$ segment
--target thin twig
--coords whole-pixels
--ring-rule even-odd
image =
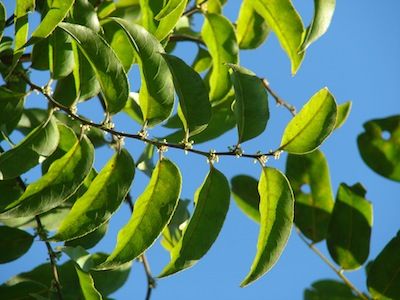
[[[291,116],[295,116],[297,112],[296,113],[296,108],[292,105],[285,101],[274,92],[271,88],[268,81],[264,78],[260,78],[265,88],[269,93],[275,100],[277,104],[282,106],[289,110],[289,112],[293,115]]]
[[[183,13],[183,16],[190,17],[192,15],[201,11],[201,6],[207,2],[209,0],[204,0],[198,4],[195,3],[194,5]]]
[[[315,247],[315,245],[307,240],[306,238],[296,226],[296,231],[302,241],[315,253],[337,274],[347,286],[355,292],[360,298],[364,300],[368,300],[368,297],[364,294],[356,287],[354,285],[343,273],[343,271],[337,268],[336,267],[319,249]]]
[[[172,42],[178,42],[183,41],[194,42],[198,44],[205,45],[204,41],[199,37],[187,34],[171,34],[169,37],[169,41]]]

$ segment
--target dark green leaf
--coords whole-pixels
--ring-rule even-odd
[[[17,259],[28,251],[31,246],[33,242],[34,237],[30,234],[22,230],[5,226],[0,226],[0,264],[6,263]]]
[[[230,193],[229,184],[224,175],[212,166],[205,180],[195,194],[195,210],[188,224],[183,231],[182,236],[171,252],[171,260],[158,277],[163,277],[168,276],[192,266],[206,254],[217,238],[222,227],[229,207]]]
[[[21,117],[23,109],[25,95],[20,93],[14,92],[10,90],[3,86],[0,86],[0,130],[6,133],[10,133],[16,126]]]
[[[0,286],[0,293],[3,298],[9,300],[19,300],[32,299],[30,298],[26,298],[27,294],[33,294],[38,295],[47,296],[49,292],[49,288],[41,283],[31,280],[20,280],[19,282],[12,285],[4,284]]]
[[[324,155],[320,150],[316,150],[306,155],[297,155],[289,154],[287,159],[286,168],[286,174],[291,184],[296,201],[295,206],[295,222],[297,226],[306,237],[310,239],[315,243],[320,241],[326,238],[331,214],[334,204],[333,194],[331,185],[328,165]],[[305,186],[309,187],[310,192],[302,190]]]
[[[257,252],[250,271],[241,284],[241,288],[258,279],[274,266],[279,258],[288,240],[292,228],[294,213],[294,199],[292,190],[288,181],[284,174],[274,168],[264,167],[260,179],[258,187],[260,198],[260,203],[259,207],[260,215],[260,228],[257,246]]]
[[[345,284],[341,282],[333,280],[320,280],[313,283],[311,288],[305,290],[304,295],[304,300],[354,300],[361,299],[354,295],[351,289]]]
[[[143,115],[140,107],[139,100],[139,95],[138,93],[130,92],[128,100],[123,110],[123,111],[135,121],[139,124],[143,124]]]
[[[342,182],[338,190],[335,205],[333,210],[328,232],[327,243],[329,252],[334,261],[344,269],[357,269],[368,259],[372,222],[372,204],[364,198],[366,192],[360,183],[356,184],[352,186],[348,186]]]
[[[154,169],[155,167],[153,158],[154,154],[155,146],[151,144],[147,144],[143,152],[140,156],[137,162],[136,168],[143,172],[148,176],[151,177]]]
[[[46,38],[34,44],[32,48],[31,59],[31,68],[38,70],[48,70],[49,68],[49,38]]]
[[[74,56],[69,36],[64,31],[57,27],[49,38],[49,67],[52,79],[57,79],[65,77],[70,74],[73,70],[74,66]]]
[[[181,187],[181,177],[179,169],[170,161],[164,158],[159,162],[154,170],[149,183],[142,195],[136,200],[133,213],[128,223],[119,231],[115,248],[105,262],[96,268],[100,270],[113,268],[136,258],[152,245],[170,220],[178,203]]]
[[[97,15],[96,10],[91,3],[87,0],[75,0],[75,2],[72,10],[71,11],[73,23],[85,26],[91,29],[96,32],[99,32],[101,28],[99,20]]]
[[[400,115],[395,115],[390,117],[382,119],[377,119],[366,122],[364,125],[365,132],[359,135],[357,139],[359,151],[364,161],[372,170],[385,177],[396,181],[400,181]]]
[[[333,130],[336,122],[337,112],[337,106],[334,98],[327,88],[324,88],[312,96],[312,97],[301,110],[289,123],[285,129],[281,142],[280,149],[295,154],[304,154],[312,151],[319,147],[322,143],[330,134]]]
[[[258,181],[252,177],[245,175],[237,175],[231,179],[232,192],[233,198],[241,210],[249,217],[256,222],[259,223],[260,219],[259,207],[260,197],[258,191]]]
[[[350,113],[352,105],[352,103],[353,102],[349,101],[338,105],[337,108],[337,118],[335,126],[335,129],[337,129],[341,127],[346,121]]]
[[[3,3],[1,1],[0,3],[0,40],[2,39],[3,35],[3,31],[5,27],[6,17],[6,10]]]
[[[169,0],[161,10],[154,18],[159,21],[157,28],[154,34],[158,40],[162,40],[167,37],[176,25],[184,10],[187,4],[188,0]]]
[[[19,178],[12,178],[14,179],[4,180],[0,180],[0,211],[3,211],[7,206],[15,201],[22,195],[23,191]]]
[[[54,91],[53,98],[59,103],[65,106],[69,107],[73,107],[80,98],[86,100],[85,98],[81,97],[80,92],[80,74],[79,70],[76,65],[77,65],[78,60],[75,60],[75,67],[72,73],[71,73],[66,77],[58,80]],[[97,87],[98,87],[97,80],[94,86],[96,94],[98,93]],[[86,83],[90,83],[90,81],[85,81]],[[88,97],[92,97],[91,93]]]

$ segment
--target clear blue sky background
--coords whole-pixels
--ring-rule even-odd
[[[251,51],[242,51],[240,55],[241,64],[269,80],[274,90],[299,109],[320,88],[327,86],[336,97],[337,103],[353,100],[353,109],[347,123],[330,137],[322,147],[330,166],[332,183],[335,194],[339,183],[353,184],[359,181],[367,188],[367,199],[372,201],[374,208],[374,223],[371,242],[370,259],[374,258],[400,228],[398,214],[400,207],[399,184],[385,179],[374,173],[363,163],[357,149],[356,138],[362,131],[362,124],[370,119],[399,114],[400,108],[398,95],[400,60],[398,56],[400,52],[400,1],[392,0],[379,2],[370,0],[354,0],[350,1],[338,1],[334,18],[328,33],[309,48],[302,66],[295,77],[291,77],[289,61],[273,34],[261,48]],[[302,299],[303,290],[316,280],[328,278],[336,278],[334,273],[300,240],[294,231],[282,256],[273,269],[257,282],[246,288],[239,288],[239,284],[248,271],[255,253],[258,231],[258,226],[240,212],[232,201],[224,227],[218,239],[208,254],[195,267],[160,281],[151,299],[231,299]],[[204,158],[191,155],[186,156],[179,151],[170,150],[166,155],[180,166],[184,178],[182,198],[193,199],[193,194],[206,175],[208,167]],[[270,104],[271,118],[266,131],[262,136],[243,145],[247,153],[276,148],[284,128],[291,115],[281,107],[276,107],[271,98]],[[45,245],[37,240],[28,254],[16,261],[0,266],[0,282],[20,272],[29,270],[47,259]],[[146,284],[142,264],[134,263],[129,280],[124,287],[112,296],[116,299],[144,299]],[[215,166],[229,177],[242,173],[258,177],[261,168],[250,160],[229,158],[224,158]],[[129,218],[129,210],[124,204],[113,218],[106,238],[91,251],[111,251],[115,244],[117,232]],[[168,253],[157,243],[146,253],[154,274],[158,274],[169,260]],[[211,148],[222,150],[236,142],[236,134],[234,130],[220,139],[197,147],[207,150]],[[307,25],[312,15],[313,1],[295,0],[295,4]],[[345,274],[362,290],[366,290],[364,269]],[[143,190],[148,178],[138,172],[134,181],[132,193],[135,199]],[[229,0],[223,12],[231,19],[235,21],[241,1]],[[186,43],[176,49],[176,53],[191,62],[196,46]],[[124,116],[116,118],[117,127],[124,130],[137,131],[137,126]],[[96,167],[100,168],[113,153],[103,147],[96,155]],[[136,159],[143,146],[135,141],[126,141],[127,147]],[[270,160],[267,164],[284,170],[286,154],[279,161]],[[40,175],[36,169],[24,176],[30,181]],[[138,86],[137,72],[132,72],[131,81],[133,89]],[[327,255],[325,241],[316,245]],[[41,73],[35,77],[45,82],[47,74]],[[34,106],[43,99],[33,98],[29,105]],[[91,113],[86,105],[79,109],[81,113]],[[5,0],[8,9],[14,5],[14,1]]]

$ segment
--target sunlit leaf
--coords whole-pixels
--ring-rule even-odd
[[[197,54],[192,64],[192,68],[197,72],[199,73],[203,72],[207,70],[211,67],[212,63],[212,59],[208,51],[201,47],[199,47],[198,50]]]
[[[335,129],[337,129],[341,127],[346,121],[350,113],[352,105],[352,103],[353,102],[349,101],[338,105],[337,108],[337,118],[335,126]]]
[[[345,284],[341,282],[333,280],[320,280],[313,283],[312,286],[304,291],[304,300],[356,300],[361,298],[354,295],[351,289]]]
[[[140,10],[142,18],[142,26],[149,32],[153,34],[156,32],[159,21],[155,19],[155,17],[161,10],[165,1],[142,0],[139,0],[140,6]]]
[[[107,231],[108,227],[108,223],[105,223],[99,227],[95,230],[88,234],[79,238],[67,241],[64,246],[75,247],[80,246],[86,249],[89,249],[94,247],[105,235]]]
[[[251,176],[243,175],[237,175],[231,179],[232,193],[233,198],[241,210],[249,217],[253,220],[258,223],[260,222],[260,216],[259,209],[260,197],[258,191],[258,181]]]
[[[158,14],[154,18],[159,21],[157,28],[154,34],[160,41],[167,37],[169,33],[170,33],[177,23],[183,12],[187,4],[188,0],[169,0]]]
[[[30,234],[22,230],[5,226],[0,226],[0,265],[17,259],[28,251],[31,246],[33,242],[34,237]]]

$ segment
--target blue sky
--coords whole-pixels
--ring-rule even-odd
[[[267,77],[276,93],[299,109],[317,91],[326,85],[334,95],[339,104],[352,99],[353,108],[347,123],[327,140],[322,147],[329,163],[333,188],[335,194],[339,183],[344,182],[350,185],[360,181],[367,189],[367,197],[374,205],[374,223],[371,240],[370,259],[374,258],[400,228],[399,209],[399,184],[385,179],[374,173],[362,161],[357,148],[356,138],[362,131],[362,124],[368,120],[398,114],[400,106],[398,96],[400,60],[397,55],[400,51],[400,1],[390,0],[380,3],[370,0],[354,0],[350,1],[338,1],[334,18],[328,33],[309,48],[301,68],[295,77],[291,77],[289,61],[272,33],[262,47],[256,50],[242,51],[240,55],[240,63],[262,77]],[[208,254],[195,266],[174,276],[159,280],[152,299],[270,299],[302,299],[303,290],[316,280],[328,278],[336,279],[335,274],[299,239],[294,230],[282,256],[273,269],[261,279],[246,288],[240,288],[239,284],[249,270],[256,248],[258,225],[242,214],[232,201],[224,227],[218,239]],[[170,150],[165,155],[178,164],[183,174],[182,198],[193,199],[193,194],[205,177],[208,167],[204,158],[191,155],[186,156],[180,151]],[[286,123],[291,119],[290,114],[270,100],[271,117],[265,134],[242,145],[246,153],[277,148]],[[28,254],[17,261],[1,266],[0,282],[20,272],[29,270],[47,259],[45,245],[37,240]],[[146,284],[142,265],[134,263],[129,280],[123,288],[112,296],[116,299],[144,299]],[[237,174],[248,174],[258,178],[260,171],[260,166],[246,159],[224,158],[215,166],[229,178]],[[117,232],[129,218],[129,207],[122,206],[113,218],[106,238],[91,251],[111,251],[114,246]],[[157,243],[148,251],[147,256],[155,276],[169,261],[168,253]],[[234,130],[219,139],[197,147],[207,150],[212,148],[223,150],[236,142],[236,134]],[[295,4],[307,24],[312,15],[313,1],[295,0]],[[356,286],[365,291],[365,280],[364,269],[346,273]],[[190,61],[196,46],[186,43],[176,48],[176,54]],[[142,192],[147,181],[145,176],[137,172],[132,191],[134,198]],[[223,12],[232,20],[236,19],[240,1],[229,0]],[[117,127],[126,130],[137,131],[138,127],[122,115],[115,120]],[[96,155],[96,165],[99,169],[112,155],[111,150],[101,149]],[[126,146],[136,159],[143,146],[138,141],[126,141]],[[286,154],[276,161],[270,160],[267,164],[284,170]],[[133,87],[137,86],[137,73],[132,72],[130,79]],[[39,173],[34,170],[24,177],[32,181]],[[316,244],[323,252],[327,254],[325,243]],[[89,113],[88,107],[83,106],[80,112]],[[44,80],[46,74],[42,72],[38,81]],[[4,1],[9,6],[11,1]]]

